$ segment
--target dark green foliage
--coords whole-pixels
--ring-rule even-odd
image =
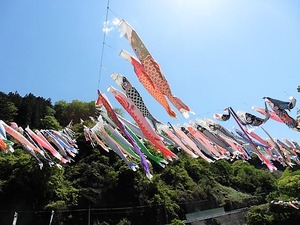
[[[11,207],[13,206],[13,202],[18,202],[22,198],[22,203],[21,207],[25,209],[29,206],[34,208],[41,209],[56,201],[62,201],[64,204],[64,208],[77,204],[77,190],[72,187],[71,181],[65,179],[64,174],[64,168],[60,169],[55,166],[50,168],[46,166],[41,170],[37,164],[31,156],[20,149],[16,149],[13,154],[9,153],[5,154],[1,153],[0,158],[0,176],[2,183],[3,198],[7,201],[12,203]],[[2,200],[1,203],[5,203]]]
[[[265,193],[269,190],[272,190],[274,186],[275,180],[274,176],[267,170],[260,170],[256,169],[253,165],[251,165],[247,162],[239,161],[237,161],[233,163],[232,167],[234,176],[232,180],[234,186],[240,190],[241,190],[248,193],[257,193],[255,194]]]
[[[286,206],[270,204],[262,204],[264,205],[256,206],[252,207],[248,213],[246,219],[247,225],[255,225],[259,224],[268,225],[280,225],[284,224],[293,225],[297,225],[299,224],[300,214],[299,210]]]
[[[28,94],[23,98],[22,99],[20,106],[17,106],[19,110],[18,117],[17,115],[16,120],[17,124],[24,127],[28,125],[33,128],[37,128],[41,127],[41,119],[45,118],[45,117],[49,112],[48,107],[52,106],[51,105],[51,100],[49,99],[45,99],[41,97],[36,97],[32,94]]]
[[[231,185],[232,185],[233,172],[233,168],[230,163],[226,160],[222,159],[215,162],[214,161],[214,166],[211,167],[211,172],[214,173],[214,177],[216,181],[224,185],[230,186]]]
[[[273,224],[274,217],[273,219],[272,215],[266,213],[268,207],[265,203],[265,205],[257,206],[254,207],[248,212],[247,217],[247,225],[258,225],[256,224],[263,225],[269,225]]]
[[[274,189],[267,197],[267,199],[270,203],[272,200],[277,201],[279,200],[284,201],[288,201],[299,200],[300,196],[299,191],[299,181],[300,171],[294,169],[288,168],[287,167],[280,177],[276,180],[276,184]]]
[[[61,128],[61,127],[59,123],[54,116],[47,115],[42,119],[41,120],[41,128],[46,129],[60,130]]]
[[[68,119],[67,111],[66,111],[68,104],[66,101],[61,100],[61,101],[56,102],[54,105],[55,115],[54,113],[55,118],[59,121],[60,124],[64,126],[68,124],[71,119],[70,116]]]
[[[42,128],[42,120],[47,116],[53,116],[53,107],[50,99],[45,99],[41,97],[37,97],[32,94],[31,93],[22,97],[17,93],[7,93],[9,94],[0,93],[0,118],[8,123],[14,121],[20,126],[25,127],[28,125],[32,128]]]
[[[271,203],[274,201],[276,202],[281,201],[286,202],[295,200],[299,200],[299,181],[300,171],[298,170],[293,171],[292,169],[286,168],[285,170],[275,183],[273,190],[267,197],[269,204],[261,205],[263,206],[254,207],[250,210],[247,216],[247,224],[257,224],[258,221],[261,224],[270,224],[274,225],[287,224],[299,224],[300,216],[300,211],[288,205],[278,204]]]
[[[17,108],[13,102],[9,100],[7,95],[1,92],[0,93],[0,119],[4,121],[4,122],[8,122],[13,121],[14,118],[17,114],[18,109]]]
[[[152,162],[151,171],[154,176],[151,181],[147,179],[142,169],[134,172],[113,151],[107,152],[99,147],[92,147],[90,143],[86,141],[83,132],[83,126],[80,122],[82,118],[86,126],[92,127],[93,123],[88,116],[96,116],[94,102],[87,103],[75,100],[70,103],[60,101],[52,105],[50,99],[45,99],[29,94],[22,98],[18,93],[4,94],[0,92],[0,118],[6,122],[14,121],[24,128],[28,125],[32,128],[58,130],[67,125],[72,120],[78,146],[80,150],[74,161],[65,165],[60,169],[55,165],[51,167],[45,163],[42,171],[34,159],[16,144],[14,153],[6,153],[0,152],[0,211],[7,210],[12,211],[21,210],[33,212],[41,210],[44,214],[23,215],[25,224],[41,224],[48,220],[51,209],[55,210],[54,224],[68,225],[86,224],[89,207],[92,219],[91,224],[97,225],[120,224],[126,225],[145,224],[182,224],[186,213],[223,206],[227,210],[236,209],[264,203],[264,205],[252,208],[249,212],[247,218],[247,224],[292,224],[300,218],[297,210],[267,203],[274,199],[291,200],[299,199],[300,173],[296,170],[287,169],[282,173],[271,173],[255,159],[250,163],[239,160],[232,162],[220,160],[210,164],[200,158],[196,159],[190,158],[183,152],[169,147],[179,156],[179,160],[171,161],[164,169]],[[11,214],[0,215],[0,224],[11,224]],[[149,142],[145,141],[145,144],[152,154],[163,157]]]
[[[95,115],[95,106],[93,101],[92,101],[88,103],[81,101],[77,100],[73,100],[70,104],[65,101],[59,101],[54,104],[55,116],[56,118],[62,126],[66,126],[71,120],[75,123],[79,123],[81,119],[84,120],[88,120],[90,116],[94,117]]]
[[[186,224],[182,221],[177,219],[173,219],[171,222],[171,225],[183,225]]]

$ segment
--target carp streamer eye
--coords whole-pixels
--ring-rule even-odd
[[[135,54],[139,57],[141,52],[139,48],[135,47],[134,50]]]
[[[122,87],[125,89],[129,89],[130,87],[129,83],[127,82],[123,82]]]

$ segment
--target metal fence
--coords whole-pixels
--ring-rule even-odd
[[[53,211],[24,211],[20,210],[12,211],[0,211],[0,225],[12,225],[15,213],[15,211],[18,215],[16,225],[115,225],[124,220],[130,221],[130,225],[137,225],[141,224],[145,225],[162,224],[167,224],[171,222],[171,217],[164,202],[153,206],[146,205],[140,206],[133,206],[105,208],[97,207],[89,207],[77,209],[59,210]],[[180,219],[185,220],[186,218],[185,214],[197,211],[212,208],[208,202],[200,200],[202,201],[185,202],[179,203],[180,209],[179,215]]]

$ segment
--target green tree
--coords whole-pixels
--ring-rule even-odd
[[[46,189],[44,192],[45,192],[45,197],[48,201],[45,207],[47,209],[51,208],[52,209],[65,209],[72,206],[76,206],[78,202],[78,191],[79,190],[74,187],[73,188],[72,182],[65,177],[63,168],[56,168],[55,167],[51,169],[50,177],[47,180],[46,184],[44,185]]]
[[[0,119],[8,123],[8,122],[12,122],[17,114],[18,110],[14,103],[10,101],[9,101],[8,97],[5,93],[1,92],[0,93]]]
[[[54,116],[52,116],[48,115],[44,117],[41,121],[41,127],[39,128],[45,129],[49,129],[60,130],[61,128],[60,124],[59,123]]]
[[[54,115],[57,120],[62,126],[66,126],[69,122],[70,120],[71,119],[67,118],[66,111],[68,104],[66,101],[62,100],[60,101],[58,101],[55,103],[53,108],[54,108],[55,113]]]
[[[224,160],[219,160],[214,163],[214,166],[211,167],[211,171],[214,175],[214,177],[216,180],[217,181],[224,185],[232,186],[233,174],[233,169],[231,165],[228,161],[223,159]]]
[[[14,104],[14,105],[18,110],[18,114],[13,113],[13,118],[16,123],[20,126],[25,127],[28,125],[31,127],[36,128],[40,127],[41,119],[45,117],[50,112],[48,108],[52,108],[51,100],[49,99],[45,99],[41,97],[37,97],[30,93],[22,97],[17,93],[9,93],[7,96],[8,101]]]
[[[274,186],[275,180],[274,176],[268,171],[266,170],[256,169],[252,164],[251,166],[248,162],[244,162],[240,160],[234,162],[232,166],[234,178],[233,179],[233,185],[240,190],[250,193],[257,192],[257,194],[263,192],[267,193],[273,190],[274,190]]]
[[[247,225],[270,225],[274,224],[274,220],[273,216],[269,213],[268,212],[268,206],[266,203],[265,205],[257,206],[252,207],[250,211],[247,213],[246,222]]]
[[[62,126],[66,126],[71,120],[75,123],[79,123],[81,119],[86,120],[88,120],[90,116],[95,116],[96,111],[95,107],[94,102],[90,102],[88,103],[81,101],[77,100],[73,100],[70,104],[65,101],[59,101],[55,103],[54,108],[55,112],[55,116],[59,122]]]
[[[171,222],[171,225],[183,225],[186,224],[182,221],[177,219],[173,219]]]
[[[276,184],[277,190],[276,189],[277,198],[283,200],[292,200],[299,199],[300,197],[299,188],[300,184],[299,180],[300,176],[300,171],[298,170],[293,171],[292,169],[288,168],[286,168],[281,177],[278,179]],[[273,197],[276,197],[274,194]]]
[[[13,102],[9,102],[1,103],[0,101],[0,117],[3,121],[7,122],[11,122],[14,121],[15,116],[19,113],[16,112],[18,111],[16,107]]]

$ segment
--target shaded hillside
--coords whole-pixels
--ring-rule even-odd
[[[210,164],[199,158],[195,159],[191,158],[184,153],[170,147],[180,158],[171,162],[164,168],[152,163],[151,168],[154,176],[151,180],[147,179],[142,170],[133,171],[112,151],[108,153],[99,147],[92,147],[90,143],[86,142],[83,132],[83,124],[80,124],[80,119],[85,119],[84,124],[92,124],[88,116],[94,116],[95,112],[92,102],[86,103],[75,100],[70,103],[61,101],[52,105],[50,99],[44,99],[30,94],[22,97],[15,93],[4,94],[0,92],[0,118],[8,123],[13,121],[22,126],[29,126],[35,128],[45,128],[60,129],[73,120],[73,127],[80,152],[72,162],[59,167],[55,165],[51,166],[45,165],[41,170],[36,162],[17,142],[14,146],[15,152],[0,152],[0,224],[11,224],[14,211],[19,213],[18,225],[27,224],[48,224],[52,209],[55,213],[53,224],[69,225],[84,224],[89,223],[94,225],[107,224],[163,224],[185,220],[185,214],[207,209],[223,206],[226,211],[267,203],[274,199],[283,199],[288,200],[299,199],[298,182],[298,167],[286,170],[282,176],[281,171],[269,172],[255,156],[248,162],[238,160],[232,161],[220,160]],[[253,224],[259,217],[262,225],[264,220],[272,221],[265,215],[270,215],[278,221],[283,221],[280,210],[270,204],[270,208],[255,209],[249,213],[248,224]],[[297,211],[289,211],[288,217],[296,219],[299,215]],[[158,154],[152,147],[147,146],[154,154]],[[261,217],[263,210],[269,212]],[[30,107],[24,107],[27,103]]]

